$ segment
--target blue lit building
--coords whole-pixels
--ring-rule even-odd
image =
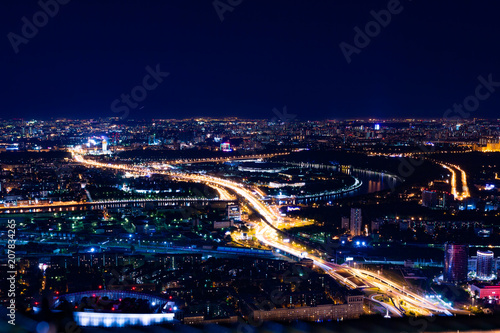
[[[57,299],[54,304],[54,308],[58,307],[58,302],[65,300],[72,304],[77,308],[74,312],[74,319],[78,326],[85,327],[115,327],[138,326],[147,326],[165,323],[174,321],[175,313],[178,310],[174,302],[170,299],[165,299],[161,297],[135,292],[124,291],[100,290],[93,291],[81,292],[63,295]],[[137,300],[141,303],[146,305],[150,312],[132,313],[126,311],[122,313],[121,306],[122,300],[130,300],[132,299]],[[98,306],[98,310],[86,308],[79,309],[86,299],[90,299]],[[103,304],[109,304],[105,307],[99,306],[100,300],[103,300]]]
[[[477,278],[481,280],[490,280],[493,276],[495,263],[494,254],[492,251],[485,251],[477,250]]]
[[[443,278],[444,282],[451,283],[458,283],[463,282],[467,280],[468,270],[468,245],[459,244],[445,243],[444,250],[445,250],[444,257],[444,267]]]

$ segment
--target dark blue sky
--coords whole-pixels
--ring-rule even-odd
[[[236,116],[250,118],[273,118],[272,109],[287,106],[289,112],[303,119],[367,117],[441,117],[448,108],[474,93],[480,75],[500,80],[500,4],[496,1],[447,1],[401,0],[401,13],[392,15],[391,20],[348,64],[339,46],[342,41],[353,45],[355,25],[363,29],[373,18],[369,12],[387,8],[389,1],[323,0],[246,0],[224,14],[224,22],[220,20],[211,0],[176,1],[164,0],[72,0],[59,8],[59,12],[15,53],[8,37],[9,32],[22,36],[23,16],[33,23],[33,15],[42,9],[34,0],[3,0],[0,4],[0,30],[3,35],[0,49],[2,60],[0,67],[0,117],[39,118],[63,117],[84,118],[114,116],[111,106],[113,101],[142,83],[147,74],[146,67],[160,65],[161,71],[171,73],[135,107],[130,109],[130,118],[180,118],[196,116]],[[500,107],[500,90],[481,103],[473,116],[497,118]],[[219,0],[224,4],[238,1]]]

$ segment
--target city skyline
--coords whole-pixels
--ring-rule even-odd
[[[207,0],[203,1],[139,0],[4,0],[0,5],[0,30],[3,34],[0,52],[0,332],[83,333],[100,331],[167,332],[410,332],[497,332],[500,325],[500,88],[499,3],[494,1],[332,0]]]
[[[410,326],[418,316],[424,329],[431,326],[430,318],[465,320],[471,325],[498,311],[500,260],[499,230],[500,190],[500,120],[437,120],[361,121],[239,120],[235,118],[133,121],[116,117],[80,120],[2,120],[0,128],[0,220],[8,231],[0,233],[4,256],[0,261],[0,268],[7,277],[0,286],[0,310],[8,311],[8,325],[24,325],[29,319],[60,326],[67,320],[76,328],[107,327],[194,325],[224,324],[236,329],[263,329],[271,322],[314,321],[327,328],[334,324],[343,325],[389,319],[383,326],[388,332],[402,322]],[[50,318],[60,310],[65,314],[63,319]]]

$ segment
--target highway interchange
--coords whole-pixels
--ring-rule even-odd
[[[260,222],[254,223],[256,238],[265,245],[300,258],[306,257],[313,260],[314,265],[324,271],[338,282],[351,289],[363,289],[370,291],[370,299],[383,306],[394,316],[402,316],[408,313],[400,306],[400,302],[404,303],[406,308],[419,315],[432,315],[436,314],[449,315],[459,311],[438,301],[434,301],[407,290],[402,286],[374,272],[328,262],[319,256],[311,254],[319,251],[305,252],[300,245],[288,242],[277,236],[282,223],[282,218],[276,206],[272,206],[263,201],[262,193],[238,183],[224,179],[203,174],[189,174],[175,169],[166,164],[162,167],[156,166],[155,168],[120,164],[103,163],[86,159],[79,153],[72,151],[73,158],[78,162],[88,166],[122,170],[133,174],[148,175],[153,173],[166,175],[178,180],[203,183],[211,187],[216,188],[221,196],[228,199],[233,196],[226,190],[230,190],[238,196],[246,200],[248,205],[252,207],[262,217]],[[387,302],[381,302],[374,298],[378,295],[384,295],[391,300],[392,305]],[[356,278],[350,280],[346,275]]]

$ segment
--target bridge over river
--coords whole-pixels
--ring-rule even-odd
[[[218,198],[211,199],[203,198],[171,198],[167,199],[146,199],[124,200],[106,200],[90,202],[78,202],[74,201],[66,202],[60,202],[36,204],[16,205],[0,207],[0,214],[38,213],[41,212],[59,212],[100,210],[107,209],[142,208],[163,208],[180,206],[201,205],[208,205],[212,203],[236,203],[236,200],[222,200]]]

